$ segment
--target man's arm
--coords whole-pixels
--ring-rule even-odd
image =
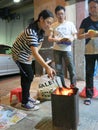
[[[48,40],[50,42],[60,42],[61,38],[55,37],[54,34],[53,30],[51,29],[49,33]]]

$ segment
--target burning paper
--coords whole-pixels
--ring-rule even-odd
[[[63,88],[65,87],[60,88],[58,87],[54,92],[54,94],[61,95],[65,95],[70,96],[74,94],[74,90],[71,88]]]

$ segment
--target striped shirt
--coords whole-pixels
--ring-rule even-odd
[[[34,23],[28,26],[16,39],[13,45],[12,50],[12,56],[14,60],[14,61],[18,61],[22,63],[30,64],[33,62],[30,60],[28,59],[32,56],[32,59],[33,61],[34,57],[32,55],[32,50],[31,52],[30,46],[38,47],[39,46],[42,41],[43,43],[44,37],[44,31],[39,29],[38,26],[38,22],[34,22]]]

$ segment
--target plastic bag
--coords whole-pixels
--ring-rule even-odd
[[[62,85],[61,80],[59,76],[55,76],[54,79],[49,78],[48,75],[45,75],[41,76],[39,83],[38,97],[40,99],[51,100],[51,93],[58,87],[62,87]]]
[[[86,87],[83,88],[83,89],[79,94],[80,97],[82,97],[86,98]],[[93,90],[94,91],[93,98],[94,98],[98,97],[98,91],[95,86]]]

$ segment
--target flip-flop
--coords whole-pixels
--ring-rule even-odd
[[[91,99],[87,99],[85,100],[84,101],[85,106],[86,105],[90,105],[91,103]]]

